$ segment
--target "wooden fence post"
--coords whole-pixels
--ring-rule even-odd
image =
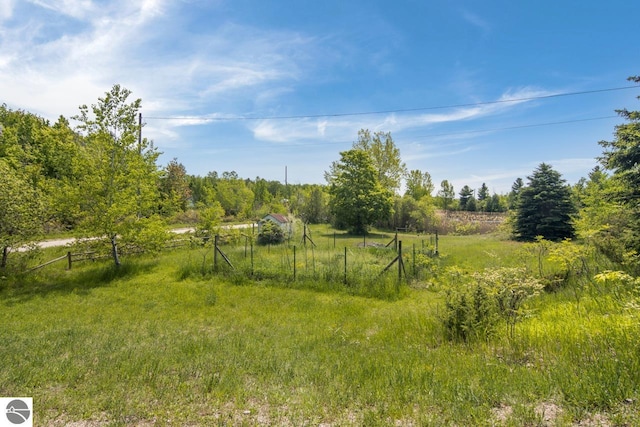
[[[218,243],[219,236],[216,233],[214,240],[214,271],[217,271],[217,267]]]
[[[346,286],[347,282],[347,248],[345,245],[344,252],[344,283]]]
[[[70,251],[67,252],[68,266],[68,270],[71,270],[72,266],[72,255]]]
[[[400,282],[402,279],[403,262],[402,259],[402,241],[399,241],[398,244],[398,281]]]

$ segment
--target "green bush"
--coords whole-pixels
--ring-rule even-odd
[[[525,300],[539,293],[543,287],[536,278],[528,276],[524,268],[502,268],[487,269],[480,273],[474,273],[471,277],[471,282],[463,286],[448,289],[445,295],[445,310],[442,321],[449,339],[468,342],[480,339],[487,339],[495,333],[500,320],[504,320],[508,328],[509,337],[513,337],[516,323],[524,313],[523,304]]]
[[[265,221],[262,225],[259,233],[258,234],[258,243],[263,245],[272,244],[276,244],[284,242],[285,236],[283,230],[277,225],[270,221]]]

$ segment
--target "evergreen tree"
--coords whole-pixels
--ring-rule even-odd
[[[524,183],[522,178],[518,177],[514,182],[511,187],[511,191],[508,196],[508,205],[509,209],[516,209],[519,198],[520,191],[524,187]]]
[[[470,210],[468,204],[469,200],[473,197],[473,190],[467,185],[466,185],[460,190],[459,195],[459,209],[465,211],[466,211]],[[475,210],[475,204],[473,205],[474,209],[472,210]]]
[[[616,110],[620,116],[627,120],[627,123],[615,127],[615,139],[611,141],[600,141],[599,143],[605,150],[600,160],[605,167],[613,172],[613,178],[616,182],[616,190],[612,195],[613,200],[623,206],[632,214],[628,226],[631,232],[629,237],[625,237],[625,242],[630,249],[640,252],[640,115],[640,111],[630,111],[626,109]],[[635,76],[627,79],[636,83],[640,83],[640,76]]]
[[[561,174],[548,165],[542,162],[529,178],[528,186],[521,189],[514,229],[514,233],[517,238],[524,240],[534,240],[537,236],[541,236],[548,240],[556,241],[574,237],[575,232],[571,216],[576,213],[576,209],[571,199],[571,192],[569,187],[565,185],[565,180],[561,178]]]
[[[487,206],[489,202],[490,195],[489,190],[486,184],[482,183],[481,187],[478,191],[478,194],[477,199],[479,203],[480,210],[483,211],[488,211]]]

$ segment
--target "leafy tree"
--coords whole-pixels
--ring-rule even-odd
[[[577,211],[571,199],[571,191],[560,174],[549,165],[542,162],[529,178],[529,184],[521,190],[514,227],[515,234],[519,239],[532,241],[539,235],[552,242],[574,237],[575,232],[571,216]]]
[[[76,194],[78,202],[84,215],[82,224],[85,231],[92,236],[106,236],[110,243],[112,256],[116,266],[120,265],[118,246],[120,237],[126,243],[125,236],[132,234],[128,231],[133,228],[141,232],[140,226],[146,224],[158,231],[158,227],[151,221],[140,221],[150,216],[157,209],[158,203],[158,183],[159,173],[156,163],[158,153],[150,142],[145,139],[139,139],[140,126],[136,117],[141,106],[141,99],[128,103],[130,91],[115,84],[110,91],[89,108],[85,105],[80,107],[80,114],[73,118],[79,122],[78,129],[85,134],[86,147],[83,162],[86,177],[78,185]],[[144,244],[138,240],[137,244]]]
[[[270,203],[273,198],[273,196],[269,191],[268,185],[266,180],[261,178],[257,177],[253,186],[252,190],[254,194],[254,211],[259,210],[262,206]]]
[[[449,210],[455,197],[455,192],[454,188],[452,184],[450,184],[448,180],[443,180],[441,183],[441,188],[438,192],[438,196],[441,202],[441,207],[445,210]]]
[[[304,221],[308,223],[315,224],[326,222],[328,214],[327,213],[327,207],[326,194],[322,187],[318,186],[313,186],[313,187],[301,209],[300,214]]]
[[[163,200],[163,207],[166,213],[170,215],[186,210],[191,196],[191,191],[187,177],[186,168],[174,158],[169,163],[164,169],[160,181],[161,196]]]
[[[408,174],[406,180],[406,190],[405,195],[411,196],[416,201],[425,196],[430,196],[434,190],[434,187],[431,176],[427,171],[423,172],[419,170],[411,170]]]
[[[392,192],[396,192],[400,187],[401,181],[406,174],[406,165],[401,161],[400,152],[396,146],[391,136],[390,132],[375,132],[372,136],[369,130],[361,129],[358,133],[358,139],[353,145],[352,149],[359,149],[368,153],[371,158],[374,167],[378,175],[378,179],[381,185],[386,189]]]
[[[409,226],[417,231],[424,232],[432,231],[437,226],[438,222],[435,206],[430,198],[423,197],[423,198],[416,202],[414,209],[409,213],[411,220]]]
[[[0,262],[0,268],[6,268],[8,256],[11,248],[16,248],[33,240],[42,233],[42,216],[43,208],[40,198],[40,194],[20,172],[9,166],[5,160],[0,158],[0,175],[2,179],[2,189],[0,193],[0,247],[2,251],[2,256]]]
[[[227,216],[234,216],[243,219],[250,216],[254,200],[254,194],[247,186],[244,180],[238,177],[236,171],[224,172],[222,178],[216,182],[216,199],[222,206]]]
[[[468,203],[473,196],[473,190],[467,185],[466,185],[460,190],[459,195],[459,209],[464,211],[468,211],[470,210],[468,204]],[[475,202],[473,206],[474,208],[475,211]]]
[[[600,160],[604,167],[613,172],[613,179],[620,184],[615,186],[615,191],[612,195],[612,199],[626,208],[631,214],[629,225],[631,232],[630,238],[625,239],[628,247],[640,253],[640,111],[630,111],[625,109],[615,111],[628,122],[615,127],[615,139],[611,141],[600,141],[599,144],[605,149]],[[627,79],[636,83],[640,83],[640,76],[634,76]]]
[[[342,223],[355,233],[365,233],[373,222],[386,219],[390,216],[392,207],[392,193],[379,182],[378,174],[369,155],[364,151],[356,149],[340,152],[341,160],[333,163],[331,174],[325,174],[329,183],[330,205],[330,210],[338,223]]]

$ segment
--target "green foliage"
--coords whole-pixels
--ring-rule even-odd
[[[354,149],[340,153],[341,161],[333,163],[331,173],[326,175],[330,185],[329,192],[331,196],[330,205],[331,213],[336,217],[337,221],[349,227],[353,233],[360,234],[365,233],[370,225],[376,221],[387,219],[391,215],[392,201],[392,193],[383,187],[379,181],[377,173],[370,157],[365,151]]]
[[[189,184],[185,167],[174,158],[169,163],[163,170],[160,179],[160,189],[162,204],[163,214],[167,216],[171,216],[187,210],[191,196],[191,191]]]
[[[396,146],[391,136],[390,132],[375,132],[372,136],[369,130],[365,129],[361,129],[358,133],[358,140],[353,143],[353,149],[365,151],[371,159],[374,168],[377,174],[377,178],[381,186],[390,193],[394,193],[399,190],[402,178],[406,175],[406,165],[401,161],[400,152]]]
[[[0,263],[0,268],[4,269],[7,264],[7,259],[10,248],[16,249],[41,235],[43,223],[42,221],[43,205],[40,199],[41,193],[19,172],[8,165],[4,159],[0,159],[0,176],[2,176],[2,188],[0,192],[0,249],[2,253]]]
[[[425,196],[431,196],[435,188],[431,176],[427,171],[423,172],[419,170],[411,170],[408,174],[406,180],[406,190],[405,195],[410,196],[415,200],[419,201]]]
[[[470,206],[468,206],[468,202],[473,198],[473,190],[467,185],[462,187],[459,193],[459,209],[467,211],[475,211],[476,209],[475,200],[473,205],[473,209],[470,209]]]
[[[546,164],[542,162],[529,178],[529,184],[520,191],[517,212],[517,216],[514,226],[514,233],[519,239],[530,241],[541,235],[548,240],[557,241],[567,238],[573,238],[575,233],[572,217],[577,211],[573,204],[570,191],[559,173]]]
[[[121,239],[126,245],[125,250],[132,252],[139,251],[143,251],[151,253],[158,253],[163,249],[170,238],[170,234],[166,229],[164,220],[157,216],[145,218],[133,218],[130,222],[123,224]]]
[[[273,244],[277,244],[281,243],[285,241],[285,235],[281,227],[271,221],[265,221],[261,224],[261,228],[257,238],[258,243],[264,245]]]
[[[463,287],[453,286],[447,290],[445,298],[445,312],[442,318],[443,325],[450,339],[468,342],[479,340],[487,340],[496,332],[500,318],[507,323],[509,337],[513,338],[515,331],[516,322],[524,315],[523,304],[526,300],[536,295],[542,290],[542,286],[538,280],[528,275],[524,268],[513,268],[501,267],[499,268],[487,269],[482,272],[472,274],[470,282]]]
[[[218,230],[225,212],[219,202],[215,201],[208,207],[201,208],[198,222],[196,226],[196,235],[211,238]]]
[[[614,188],[610,193],[610,200],[623,207],[629,215],[624,216],[626,233],[618,234],[617,238],[621,239],[627,250],[633,250],[640,253],[640,205],[638,201],[640,197],[640,171],[638,167],[640,163],[640,111],[631,111],[623,109],[616,112],[628,122],[615,127],[615,139],[611,141],[600,141],[599,143],[604,149],[603,154],[600,160],[604,167],[613,171]],[[640,82],[640,76],[629,77],[629,81]]]
[[[520,192],[524,186],[524,182],[523,182],[522,178],[517,178],[512,185],[511,190],[509,193],[507,198],[508,202],[508,209],[516,209],[519,201]]]
[[[578,217],[575,223],[578,236],[588,242],[613,262],[621,265],[626,264],[628,251],[632,248],[633,232],[629,225],[632,220],[632,212],[623,204],[616,200],[615,195],[619,193],[620,182],[609,176],[597,166],[589,175],[589,179],[581,182],[574,187],[574,195],[580,208]],[[632,266],[626,265],[627,269]]]
[[[328,223],[328,195],[322,186],[312,186],[312,187],[309,193],[305,194],[303,203],[300,209],[299,213],[304,222],[312,224]]]
[[[140,127],[137,120],[137,114],[141,106],[141,100],[136,100],[131,103],[127,102],[130,92],[116,84],[108,93],[89,109],[86,105],[80,106],[80,114],[74,118],[80,122],[78,129],[86,133],[86,144],[83,161],[84,177],[76,187],[75,198],[83,215],[82,227],[91,236],[106,236],[111,243],[114,263],[119,266],[118,241],[121,236],[125,236],[130,224],[136,223],[140,226],[148,223],[139,220],[152,215],[158,206],[158,184],[159,172],[155,162],[159,154],[146,139],[139,140]]]
[[[440,205],[444,210],[448,210],[453,208],[453,203],[455,196],[455,192],[454,188],[452,184],[450,184],[448,180],[443,180],[441,183],[441,187],[437,194],[440,201]]]
[[[254,194],[247,186],[244,180],[240,178],[234,173],[224,173],[222,178],[216,181],[215,188],[215,198],[223,208],[226,216],[233,216],[239,219],[245,219],[250,217]]]

